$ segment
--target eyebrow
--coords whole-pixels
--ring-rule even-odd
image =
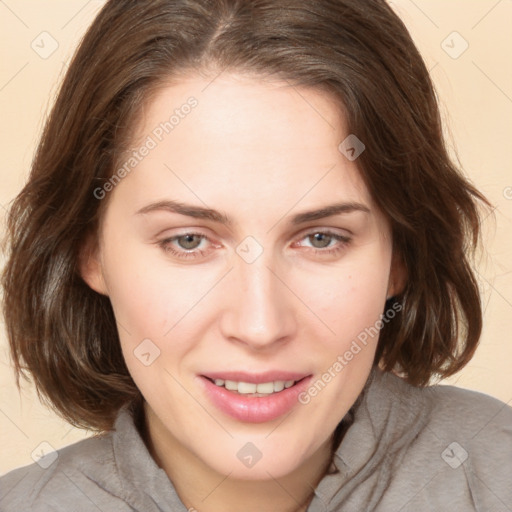
[[[233,226],[233,220],[224,214],[216,210],[204,207],[187,204],[178,201],[170,200],[165,200],[149,204],[138,210],[135,215],[140,215],[158,211],[166,211],[183,215],[199,219],[210,220],[228,226]],[[328,205],[318,209],[301,212],[291,217],[290,222],[292,225],[296,225],[340,214],[346,214],[359,211],[366,213],[370,213],[370,209],[362,203],[354,202],[342,202]]]

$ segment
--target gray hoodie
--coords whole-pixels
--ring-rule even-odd
[[[338,472],[326,475],[318,485],[307,512],[362,511],[404,512],[451,511],[512,512],[512,408],[500,401],[484,394],[443,385],[420,388],[413,387],[394,375],[374,369],[355,408],[354,420],[336,451],[333,462]],[[92,511],[187,512],[165,472],[157,466],[147,449],[128,411],[124,408],[118,416],[114,430],[100,437],[89,438],[64,448],[37,463],[12,471],[0,479],[0,512],[87,512]]]

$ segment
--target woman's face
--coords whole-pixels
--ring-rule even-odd
[[[161,90],[142,115],[133,153],[128,154],[122,180],[113,187],[101,228],[97,256],[83,269],[83,276],[94,289],[109,296],[115,313],[123,352],[130,373],[147,401],[148,422],[154,443],[170,445],[219,473],[247,479],[278,477],[291,473],[327,447],[332,433],[362,390],[372,365],[378,337],[371,335],[397,280],[391,269],[392,257],[390,227],[373,202],[361,178],[350,150],[344,154],[338,147],[349,135],[334,103],[322,92],[240,76],[223,75],[212,81],[193,77]]]

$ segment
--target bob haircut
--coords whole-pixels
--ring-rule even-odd
[[[121,352],[115,317],[108,297],[91,290],[80,277],[79,262],[87,239],[95,240],[108,199],[100,200],[94,192],[110,180],[131,144],[141,112],[157,91],[192,72],[212,79],[227,70],[325,91],[338,103],[349,130],[367,146],[356,162],[371,196],[391,224],[394,253],[407,273],[403,291],[393,299],[402,305],[395,319],[382,327],[374,363],[419,387],[458,371],[472,358],[482,330],[482,309],[477,283],[468,258],[478,246],[480,227],[478,204],[490,205],[451,160],[446,149],[436,96],[428,71],[404,24],[384,0],[156,0],[111,0],[106,3],[84,37],[70,65],[44,129],[26,185],[14,201],[8,217],[8,256],[2,279],[6,327],[19,387],[20,376],[31,374],[40,398],[73,425],[101,431],[110,430],[122,405],[141,403],[141,394],[130,377]]]

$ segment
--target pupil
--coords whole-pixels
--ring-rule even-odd
[[[181,236],[178,240],[180,245],[181,246],[185,249],[193,249],[197,247],[197,239],[194,243],[194,238],[198,237],[196,236],[198,235],[183,235],[185,236]],[[182,242],[184,239],[184,243]]]
[[[316,247],[320,247],[322,248],[328,246],[330,241],[330,235],[326,235],[322,233],[317,233],[313,235],[312,235],[314,242],[320,242],[319,246],[314,243],[312,244]]]

